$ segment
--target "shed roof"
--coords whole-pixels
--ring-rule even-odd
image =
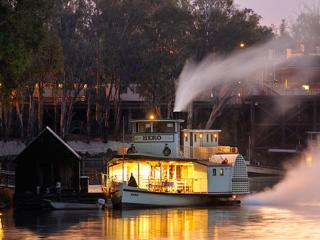
[[[67,151],[68,152],[72,155],[79,160],[81,159],[80,155],[73,149],[59,136],[49,127],[45,127],[43,131],[28,144],[17,157],[16,160],[20,160],[19,159],[33,148],[37,148],[37,144],[40,144],[41,139],[45,138],[46,136],[50,136],[54,138],[59,143],[64,146]],[[48,145],[51,143],[47,142]],[[44,149],[40,149],[38,150],[42,150]]]

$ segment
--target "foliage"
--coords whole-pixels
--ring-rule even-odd
[[[117,132],[121,118],[120,103],[121,88],[131,87],[145,99],[146,110],[156,112],[159,116],[164,115],[161,109],[167,109],[166,118],[171,116],[176,81],[185,62],[190,58],[198,60],[213,52],[217,54],[227,54],[239,48],[239,43],[244,42],[247,47],[272,37],[271,29],[260,25],[260,17],[249,9],[239,10],[233,4],[233,0],[157,0],[153,1],[139,0],[65,0],[56,1],[34,0],[2,0],[0,7],[0,95],[0,126],[4,129],[10,128],[11,114],[18,115],[21,131],[20,136],[24,136],[24,127],[28,126],[28,136],[32,135],[33,123],[38,122],[38,131],[42,129],[44,84],[49,82],[53,85],[54,99],[54,120],[63,137],[68,135],[74,115],[73,107],[79,100],[80,92],[86,92],[87,110],[86,131],[90,132],[90,123],[91,103],[95,104],[95,122],[99,127],[100,132],[103,120],[106,129],[111,111],[116,124],[113,131]],[[10,102],[16,110],[2,107]],[[28,105],[28,119],[25,115],[27,111],[23,110]],[[9,95],[15,92],[15,97]],[[28,89],[28,94],[24,93]]]
[[[192,13],[196,16],[196,26],[194,34],[194,43],[193,41],[196,59],[201,59],[209,53],[222,54],[227,54],[234,50],[239,49],[239,44],[244,43],[246,47],[248,47],[259,42],[267,40],[273,36],[271,28],[259,25],[260,17],[250,9],[245,9],[241,10],[234,7],[232,0],[197,0],[194,4],[196,10]]]
[[[295,23],[292,26],[292,34],[298,46],[302,44],[304,46],[306,54],[307,53],[312,53],[316,52],[316,48],[319,47],[320,37],[320,15],[319,11],[320,9],[316,7],[314,8],[306,7],[298,16]]]
[[[50,9],[51,4],[45,1],[35,0],[15,1],[3,0],[0,5],[0,81],[2,84],[2,88],[1,92],[4,96],[8,96],[14,88],[16,88],[20,81],[23,81],[22,77],[25,70],[30,65],[33,54],[36,51],[44,36],[44,30],[43,25],[51,13]]]

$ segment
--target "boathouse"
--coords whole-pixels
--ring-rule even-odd
[[[81,157],[62,139],[50,128],[46,127],[16,158],[16,187],[15,192],[16,194],[29,193],[46,193],[55,192],[60,185],[63,192],[79,192],[80,188],[80,165]]]

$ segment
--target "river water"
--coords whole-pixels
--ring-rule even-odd
[[[320,239],[320,210],[316,207],[297,207],[293,208],[262,206],[242,206],[240,207],[208,208],[182,208],[117,211],[113,210],[99,211],[57,211],[37,213],[32,212],[18,213],[11,211],[2,211],[0,218],[0,239],[36,239],[40,238],[51,239],[64,239],[68,240],[81,239],[198,239],[295,239]]]

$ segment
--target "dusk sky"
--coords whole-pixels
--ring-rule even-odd
[[[245,7],[253,9],[257,13],[262,16],[262,25],[269,25],[274,24],[277,28],[281,23],[281,19],[285,18],[287,21],[289,23],[295,20],[298,14],[302,10],[304,5],[312,6],[318,1],[314,0],[234,0],[234,2],[243,8]]]

